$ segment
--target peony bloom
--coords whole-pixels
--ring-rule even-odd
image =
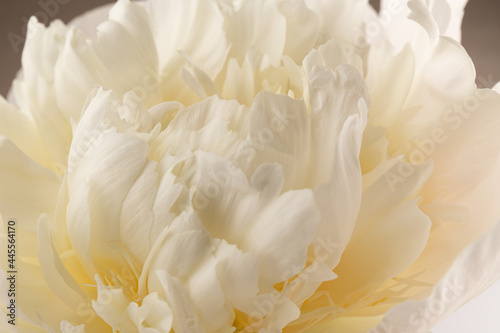
[[[102,17],[103,9],[82,18],[69,27],[57,20],[47,28],[31,18],[21,74],[12,86],[10,102],[0,98],[0,212],[4,227],[0,247],[7,248],[9,220],[16,222],[16,326],[2,320],[3,331],[34,332],[173,332],[177,333],[224,332],[424,332],[500,278],[500,226],[494,226],[500,215],[500,164],[500,94],[494,90],[476,88],[474,66],[460,43],[460,23],[466,1],[384,1],[379,15],[363,0],[150,0],[142,2],[117,1],[93,37],[94,17]],[[1,293],[4,309],[10,305],[4,276]],[[9,278],[9,264],[2,261],[3,273]]]

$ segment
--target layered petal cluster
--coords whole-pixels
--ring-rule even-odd
[[[121,1],[86,15],[67,26],[57,20],[47,28],[32,18],[22,60],[22,73],[12,86],[9,102],[0,96],[0,214],[3,225],[0,247],[7,247],[9,220],[16,223],[17,311],[16,327],[2,321],[2,329],[15,332],[139,332],[143,333],[280,332],[426,332],[434,324],[499,279],[500,258],[486,259],[491,251],[499,252],[499,227],[492,229],[500,214],[500,164],[500,93],[475,87],[476,71],[460,41],[460,24],[465,1],[383,1],[379,14],[364,0],[149,0],[141,2]],[[3,308],[10,303],[2,283]],[[2,260],[3,276],[10,270]],[[473,261],[476,268],[465,271]]]

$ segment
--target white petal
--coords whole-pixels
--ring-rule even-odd
[[[311,73],[313,70],[314,66],[320,66],[328,68],[335,71],[338,65],[350,65],[358,70],[359,73],[363,73],[363,62],[355,47],[351,44],[335,40],[331,40],[316,49],[311,50],[304,59],[302,64],[307,77],[311,77]]]
[[[332,169],[336,162],[337,150],[331,148],[337,146],[340,139],[340,134],[349,116],[360,113],[365,114],[366,102],[363,108],[359,102],[363,98],[365,102],[369,101],[368,91],[361,75],[350,66],[343,65],[337,67],[335,72],[319,66],[314,67],[309,78],[310,110],[312,122],[312,144],[311,169],[312,187],[328,182],[331,178]],[[366,123],[359,122],[360,130],[361,135]],[[360,149],[354,145],[354,151],[357,156]]]
[[[11,141],[4,137],[0,137],[0,211],[3,216],[8,219],[18,219],[22,227],[29,230],[36,230],[38,218],[42,213],[46,213],[50,215],[54,214],[54,204],[57,200],[58,193],[61,179],[56,174],[33,161],[17,148]]]
[[[241,246],[242,250],[256,254],[261,262],[260,285],[265,286],[286,280],[301,271],[304,267],[307,255],[307,249],[313,240],[319,220],[319,215],[310,189],[309,190],[291,191],[285,193],[278,198],[263,211],[258,219],[247,232]]]
[[[75,173],[73,186],[70,182],[70,202],[68,208],[68,233],[72,244],[79,253],[86,256],[86,260],[89,261],[89,245],[94,257],[93,260],[96,265],[100,260],[106,268],[110,268],[110,262],[104,264],[105,260],[113,258],[121,261],[121,254],[117,251],[120,247],[120,236],[126,236],[120,234],[120,216],[123,203],[129,191],[141,173],[146,163],[148,146],[146,142],[130,135],[108,132],[101,135],[83,157]]]
[[[74,326],[70,323],[65,320],[62,320],[60,324],[60,329],[62,333],[85,333],[85,324],[77,325],[79,326]]]
[[[354,234],[342,256],[341,262],[334,271],[338,274],[338,279],[325,283],[321,288],[330,292],[337,305],[346,306],[363,300],[390,279],[409,267],[419,256],[427,243],[431,224],[430,219],[419,210],[415,200],[408,200],[392,210],[388,214],[373,221]]]
[[[306,5],[320,17],[320,26],[322,27],[320,45],[332,39],[348,42],[352,44],[356,42],[359,35],[362,31],[364,23],[364,19],[370,9],[370,7],[365,0],[344,0],[334,1],[312,0],[305,0]],[[349,26],[349,29],[344,28]]]
[[[423,11],[428,13],[426,19],[428,27],[432,24],[434,30],[437,29],[433,34],[449,37],[458,42],[461,42],[461,27],[464,10],[468,0],[456,0],[434,1],[424,0],[422,1],[413,1],[412,7],[414,11],[422,13],[422,8],[425,7]],[[405,44],[415,39],[415,36],[419,34],[420,26],[406,17],[410,14],[410,10],[407,5],[407,0],[382,0],[380,12],[380,24],[384,29],[384,33],[398,52]],[[416,3],[421,9],[414,8]]]
[[[479,295],[494,283],[500,279],[500,222],[495,227],[486,233],[479,239],[464,250],[455,261],[444,277],[439,281],[430,297],[419,301],[408,301],[396,306],[387,313],[382,322],[370,333],[385,332],[426,332],[442,319],[458,309],[467,302]]]
[[[124,294],[122,289],[108,288],[96,274],[97,292],[97,300],[92,300],[92,306],[97,315],[110,326],[115,329],[135,328],[131,320],[126,313],[126,310],[130,302]]]
[[[241,8],[226,16],[225,21],[225,28],[229,40],[232,44],[231,50],[229,56],[237,59],[240,64],[244,61],[245,56],[250,49],[255,49],[263,55],[267,55],[271,65],[278,65],[282,55],[285,46],[286,34],[286,19],[278,10],[276,2],[274,1],[255,0],[243,2]]]
[[[229,162],[213,154],[196,152],[193,158],[184,165],[183,172],[183,178],[193,189],[192,198],[194,209],[199,215],[206,229],[215,237],[223,239],[233,244],[239,244],[245,236],[246,231],[258,217],[253,212],[262,210],[274,200],[281,192],[283,184],[283,176],[281,167],[275,164],[271,165],[261,165],[252,178],[252,184],[248,182],[246,175]]]
[[[430,236],[428,245],[419,259],[404,276],[410,276],[420,272],[419,280],[435,284],[446,271],[446,268],[466,246],[475,240],[495,223],[500,215],[500,207],[496,204],[500,199],[500,192],[497,185],[500,181],[498,129],[500,119],[498,111],[500,95],[490,90],[478,90],[464,99],[474,108],[463,104],[457,109],[451,109],[443,122],[436,126],[444,130],[444,141],[427,140],[426,145],[418,149],[432,157],[436,169],[419,194],[423,197],[422,207],[436,223]],[[431,266],[436,268],[432,270],[424,270]]]
[[[189,297],[182,282],[178,278],[173,277],[164,270],[158,270],[156,273],[155,284],[159,286],[153,288],[163,290],[162,293],[168,301],[174,315],[173,322],[173,328],[175,332],[182,333],[188,333],[193,332],[206,333],[206,331],[197,318],[197,314],[194,310]]]
[[[47,28],[38,22],[33,16],[28,23],[28,35],[22,59],[23,67],[23,75],[21,81],[15,81],[13,85],[13,93],[16,103],[22,111],[31,115],[38,129],[42,144],[44,144],[52,159],[61,165],[65,164],[67,151],[71,138],[71,132],[68,116],[58,108],[55,100],[53,83],[54,77],[54,68],[64,43],[67,29],[61,21],[55,21]]]
[[[362,201],[355,230],[358,230],[370,221],[380,216],[379,214],[385,212],[389,212],[403,202],[414,197],[421,189],[433,172],[433,166],[432,161],[428,161],[421,165],[417,166],[407,163],[403,163],[400,158],[396,158],[381,164],[370,173],[363,175],[363,194]]]
[[[277,163],[282,164],[285,178],[284,190],[295,188],[303,188],[307,185],[309,180],[307,174],[309,162],[305,157],[309,156],[311,135],[310,122],[305,103],[300,100],[295,100],[287,96],[275,94],[267,91],[261,91],[253,101],[250,117],[250,127],[249,136],[253,149],[249,154],[239,156],[238,165],[242,166],[246,173],[252,174],[261,163]]]
[[[469,1],[467,0],[455,0],[453,1],[449,0],[445,2],[449,7],[449,19],[446,26],[446,29],[441,28],[441,34],[449,37],[459,42],[461,41],[461,29],[462,21],[464,13],[464,9]],[[439,6],[446,7],[437,1],[435,1],[434,4],[433,12],[438,10]],[[441,27],[441,21],[436,12],[435,16]],[[442,12],[444,8],[440,10]]]
[[[223,100],[216,96],[212,96],[199,103],[179,111],[169,125],[167,129],[160,134],[157,140],[151,144],[154,156],[162,156],[166,153],[173,155],[181,155],[198,150],[213,152],[224,157],[235,152],[236,147],[248,131],[248,113],[245,107],[234,101],[229,101]]]
[[[99,61],[87,43],[84,35],[76,29],[70,29],[66,36],[64,45],[61,49],[60,55],[54,69],[54,93],[57,106],[63,111],[68,119],[79,120],[88,95],[96,85],[102,84],[97,72]]]
[[[153,207],[158,189],[158,175],[156,172],[156,163],[150,161],[145,166],[143,170],[131,188],[124,201],[121,209],[120,228],[120,238],[130,253],[140,263],[144,263],[153,244],[149,242],[153,237],[153,226],[154,220]]]
[[[150,293],[142,301],[142,303],[139,307],[136,302],[131,302],[127,308],[128,314],[138,329],[139,333],[166,333],[171,331],[173,318],[171,310],[167,303],[159,298],[156,293]]]
[[[362,133],[366,123],[366,107],[360,99],[360,110],[363,115],[353,115],[348,118],[336,139],[334,153],[332,160],[329,182],[317,187],[314,191],[315,200],[321,213],[321,222],[317,231],[315,242],[316,253],[322,253],[323,259],[332,269],[337,265],[354,228],[359,210],[361,201],[362,183],[361,168],[359,162],[359,153],[361,146]]]
[[[228,244],[222,240],[215,254],[218,260],[216,268],[217,276],[220,282],[220,285],[228,301],[230,301],[233,307],[238,310],[249,314],[254,308],[254,297],[259,291],[258,287],[259,265],[258,259],[253,255],[248,253],[244,253],[235,246]]]
[[[296,0],[292,1],[276,1],[280,12],[286,17],[287,27],[286,35],[287,35],[286,41],[284,49],[284,54],[289,55],[296,63],[300,64],[302,60],[309,50],[313,49],[315,46],[319,37],[320,29],[320,23],[319,16],[308,8],[303,0]]]
[[[216,76],[223,65],[228,46],[223,27],[223,16],[213,1],[181,0],[169,1],[153,0],[148,2],[148,12],[151,18],[160,59],[160,70],[167,75],[172,71],[177,71],[182,57],[177,53],[178,49],[189,55],[195,65],[199,67],[211,77]]]
[[[97,26],[103,22],[108,18],[110,9],[115,4],[106,4],[88,11],[83,14],[78,16],[70,21],[68,25],[77,27],[87,36],[94,39],[97,35]]]
[[[146,105],[154,105],[161,101],[159,90],[158,65],[157,52],[153,37],[153,32],[148,14],[142,5],[127,0],[121,0],[110,10],[110,19],[99,26],[98,41],[90,41],[90,46],[100,60],[100,65],[97,70],[104,86],[112,88],[118,93],[123,94],[128,91],[133,90]],[[115,73],[120,73],[119,79]]]
[[[58,254],[53,247],[50,235],[48,215],[42,215],[38,224],[38,257],[45,281],[56,295],[69,306],[75,309],[84,304],[90,304],[89,300],[80,287],[65,267]]]
[[[0,118],[3,120],[0,123],[0,134],[7,137],[20,149],[33,160],[46,167],[51,168],[52,166],[50,158],[45,147],[41,144],[38,132],[32,117],[20,111],[13,105],[9,103],[0,95]]]

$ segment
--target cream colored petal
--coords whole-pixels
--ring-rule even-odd
[[[320,24],[319,16],[308,8],[304,0],[295,0],[293,1],[276,1],[279,11],[286,17],[286,34],[287,36],[283,53],[291,57],[296,63],[300,64],[307,53],[316,46],[321,27]]]
[[[263,90],[256,97],[252,105],[249,122],[250,126],[249,137],[253,150],[243,150],[249,154],[241,154],[237,160],[247,174],[252,174],[261,163],[278,163],[282,165],[285,179],[284,190],[306,187],[309,183],[308,175],[309,161],[305,157],[310,155],[311,135],[310,122],[305,103],[301,100],[295,100],[287,96],[275,94]]]
[[[227,156],[234,153],[238,144],[248,134],[248,113],[245,107],[234,101],[229,101],[223,100],[216,96],[213,96],[206,99],[202,102],[181,110],[176,114],[174,119],[170,122],[166,130],[162,132],[152,144],[152,156],[162,156],[166,153],[173,155],[181,155],[200,150],[215,153],[222,156]]]
[[[228,45],[223,27],[224,21],[223,16],[215,2],[211,1],[185,0],[168,1],[154,0],[148,2],[147,7],[155,34],[155,38],[158,50],[161,72],[168,76],[171,71],[177,71],[182,57],[177,53],[178,49],[189,55],[195,65],[199,67],[212,78],[221,70],[226,56]]]
[[[229,56],[237,59],[240,64],[244,62],[245,56],[250,49],[255,49],[259,54],[268,56],[271,65],[278,65],[281,59],[285,45],[286,37],[286,18],[279,11],[276,1],[255,0],[255,1],[246,1],[242,3],[241,7],[226,13],[224,25],[228,40],[232,45],[230,51]]]
[[[84,34],[90,38],[97,38],[97,26],[106,20],[109,16],[109,12],[114,4],[107,4],[90,10],[81,15],[77,16],[68,23],[69,26],[74,26],[81,30]]]
[[[36,230],[38,218],[41,214],[46,213],[51,217],[54,213],[54,204],[57,200],[58,193],[61,181],[60,177],[53,172],[43,167],[32,160],[21,151],[8,139],[4,137],[0,137],[0,213],[7,219],[18,219],[20,227],[32,231]]]
[[[372,220],[381,216],[379,215],[390,211],[403,202],[409,199],[414,198],[424,185],[431,175],[433,171],[433,165],[431,160],[421,165],[417,166],[407,163],[402,162],[400,158],[396,158],[381,164],[371,172],[363,176],[363,195],[355,231],[359,230]]]
[[[224,78],[222,88],[222,96],[226,99],[235,99],[240,103],[244,105],[251,105],[256,93],[258,82],[257,83],[258,78],[256,74],[258,68],[257,66],[248,53],[240,65],[236,58],[229,58],[227,62],[227,69]]]
[[[217,276],[216,271],[217,260],[213,257],[203,260],[196,270],[190,277],[186,284],[186,288],[192,301],[198,315],[199,320],[208,332],[230,330],[235,317],[232,305],[226,302],[224,293]]]
[[[179,68],[187,63],[183,54],[188,55],[194,65],[198,67],[213,81],[224,65],[229,46],[224,29],[224,18],[215,1],[181,0],[171,1],[153,0],[146,4],[154,32],[155,41],[158,48],[159,66],[161,81],[161,91],[163,100],[176,100],[188,105],[199,102],[200,98],[194,93],[189,88],[181,79]]]
[[[241,251],[235,246],[229,244],[222,240],[215,253],[217,260],[216,271],[221,287],[224,292],[226,298],[232,305],[236,309],[246,313],[250,313],[254,310],[255,304],[253,301],[258,291],[259,261],[254,255]]]
[[[440,137],[446,140],[427,140],[426,150],[421,149],[417,150],[426,152],[434,159],[435,171],[420,193],[423,197],[422,208],[429,211],[430,218],[439,222],[431,234],[428,246],[420,258],[404,276],[405,277],[419,273],[419,280],[434,284],[439,280],[457,255],[469,244],[492,226],[500,215],[500,210],[496,203],[500,198],[500,193],[497,185],[500,180],[500,172],[498,158],[500,149],[498,142],[499,111],[500,95],[490,90],[477,90],[475,94],[466,97],[465,103],[472,102],[471,107],[466,108],[467,104],[459,104],[459,108],[450,110],[449,116],[436,128],[444,130]],[[424,269],[431,266],[436,268],[432,270]],[[457,211],[461,213],[457,218]]]
[[[99,26],[98,40],[88,42],[100,61],[100,65],[97,69],[100,78],[103,82],[103,86],[111,88],[119,94],[124,94],[128,91],[133,90],[145,105],[151,106],[161,101],[159,89],[158,66],[157,52],[153,37],[153,29],[148,15],[143,6],[128,0],[121,0],[111,9],[109,20]]]
[[[193,198],[193,205],[205,228],[215,237],[224,239],[236,245],[244,251],[256,254],[261,261],[261,287],[266,288],[299,272],[304,265],[307,248],[312,241],[318,220],[316,207],[309,190],[289,191],[279,196],[283,185],[283,176],[280,166],[273,164],[264,164],[257,170],[249,184],[244,173],[226,161],[212,154],[197,152],[193,161],[186,164],[183,169],[183,177],[191,187],[197,188]]]
[[[311,50],[304,59],[302,65],[304,69],[306,76],[310,78],[313,70],[314,66],[320,66],[328,68],[335,71],[338,65],[349,65],[355,68],[361,75],[364,72],[362,59],[355,46],[349,43],[333,39],[315,49]]]
[[[206,333],[206,330],[197,319],[197,315],[192,306],[188,295],[185,290],[184,286],[180,280],[172,276],[164,270],[158,270],[156,273],[155,283],[158,287],[154,288],[164,291],[161,293],[168,301],[174,315],[172,327],[176,333],[189,333],[193,331],[201,333]]]
[[[100,136],[82,159],[75,173],[75,183],[70,188],[70,202],[68,208],[68,233],[72,244],[79,254],[86,256],[87,262],[89,258],[89,247],[95,264],[105,270],[112,268],[111,262],[106,262],[107,259],[122,261],[120,237],[130,237],[120,234],[120,217],[123,203],[128,193],[140,175],[146,163],[148,146],[146,142],[133,136],[117,133],[107,132]]]
[[[143,263],[146,259],[151,247],[150,240],[152,233],[154,215],[153,214],[153,207],[158,190],[158,175],[156,171],[156,163],[152,162],[148,162],[135,182],[132,186],[123,203],[120,215],[120,238],[130,253],[139,263]]]
[[[43,328],[47,331],[59,329],[61,318],[76,323],[86,323],[90,331],[98,331],[107,332],[106,326],[85,303],[79,303],[77,308],[68,305],[56,295],[46,282],[42,270],[37,262],[29,259],[31,258],[22,259],[19,256],[16,261],[17,269],[19,273],[17,276],[16,297],[18,308],[18,313],[21,317],[30,322],[35,326]],[[36,243],[32,244],[36,247]],[[22,237],[26,240],[28,238]]]
[[[342,256],[341,263],[333,270],[339,275],[337,279],[322,285],[322,289],[329,290],[338,305],[346,306],[351,303],[356,308],[356,303],[372,293],[387,280],[397,275],[411,265],[419,256],[427,243],[431,225],[430,219],[418,209],[417,200],[413,199],[405,202],[389,211],[386,215],[376,219],[362,228],[354,234]]]
[[[99,78],[97,69],[99,65],[99,61],[88,44],[85,35],[77,29],[73,28],[68,31],[57,62],[54,67],[54,82],[54,97],[58,108],[62,110],[68,120],[79,121],[88,95],[98,85],[104,84]]]
[[[130,301],[124,293],[122,289],[117,288],[107,287],[101,279],[96,275],[97,293],[97,300],[92,300],[92,307],[97,315],[105,321],[113,331],[118,330],[130,330],[136,328],[126,311]]]
[[[28,23],[28,34],[22,58],[23,70],[22,78],[13,84],[13,93],[16,103],[23,112],[31,115],[38,129],[41,141],[45,146],[53,161],[61,165],[65,165],[67,151],[71,138],[71,130],[68,118],[57,106],[54,94],[54,68],[63,46],[67,29],[61,21],[55,21],[47,28],[40,23],[33,16]],[[57,165],[50,165],[54,170]]]
[[[77,325],[79,326],[74,326],[70,323],[65,320],[63,320],[60,325],[60,329],[62,333],[85,333],[85,324]]]
[[[364,18],[370,10],[367,0],[346,0],[334,1],[312,0],[305,0],[306,5],[319,16],[320,20],[321,32],[319,43],[320,45],[332,39],[336,39],[350,43],[356,43],[363,29]],[[348,30],[344,27],[350,27]]]
[[[58,254],[52,244],[50,233],[50,225],[47,215],[42,215],[38,223],[38,258],[43,275],[47,284],[58,297],[69,306],[75,309],[90,304],[90,301],[81,288],[74,279],[69,271],[65,267]]]
[[[362,132],[366,124],[366,105],[360,100],[359,109],[362,115],[352,115],[346,121],[335,142],[329,181],[315,188],[314,193],[315,199],[321,214],[321,221],[315,237],[315,249],[317,253],[321,253],[322,260],[333,269],[337,265],[354,228],[361,202],[362,181],[361,168],[359,162],[359,151],[361,147]],[[343,195],[349,192],[349,196]]]
[[[9,103],[0,95],[0,117],[2,121],[0,124],[0,135],[6,136],[8,138],[21,150],[32,159],[43,166],[50,168],[52,167],[50,157],[46,149],[40,141],[40,138],[35,124],[31,116],[20,111],[13,105]]]
[[[173,318],[171,310],[167,303],[159,298],[156,293],[151,293],[144,298],[141,305],[139,307],[136,302],[131,302],[127,308],[128,314],[138,329],[139,333],[167,333],[171,331]]]
[[[458,309],[463,305],[483,292],[494,283],[500,279],[500,252],[499,248],[500,230],[500,223],[497,223],[492,229],[487,232],[479,239],[468,247],[457,257],[452,266],[445,275],[436,285],[431,296],[422,300],[407,301],[391,309],[384,317],[383,321],[369,333],[388,332],[413,332],[417,333],[426,332],[430,329],[439,321]]]
[[[441,34],[450,37],[456,41],[461,42],[462,30],[462,21],[464,14],[464,10],[469,0],[462,0],[452,1],[450,0],[445,2],[450,7],[449,15],[449,19],[447,23],[446,29],[441,28]],[[441,5],[443,9],[440,8],[440,2],[434,2],[433,14],[441,27],[441,23],[444,19],[440,20],[438,17],[438,12],[444,12],[445,5]],[[442,10],[438,11],[438,8]]]
[[[309,101],[311,118],[312,152],[310,164],[311,182],[311,188],[327,182],[331,179],[331,171],[336,162],[334,155],[338,154],[334,148],[338,143],[341,132],[349,116],[366,112],[358,101],[363,98],[366,104],[369,100],[368,91],[361,75],[353,68],[347,65],[337,66],[335,72],[320,66],[314,66],[309,78]],[[364,128],[365,123],[358,123],[362,127],[360,134]]]
[[[399,126],[403,121],[407,121],[413,114],[411,109],[403,111],[414,81],[415,71],[415,56],[414,52],[410,46],[405,46],[399,53],[394,56],[389,56],[389,51],[383,48],[374,48],[370,54],[367,76],[366,81],[369,88],[372,103],[370,110],[370,123],[376,126],[382,126],[390,129]],[[397,142],[390,144],[397,145]]]
[[[262,210],[266,206],[280,193],[283,183],[281,168],[276,165],[262,166],[262,172],[253,179],[259,188],[255,188],[249,183],[245,174],[228,161],[212,154],[199,151],[184,165],[182,177],[192,189],[192,200],[193,206],[205,227],[214,237],[224,239],[233,244],[239,244],[245,236],[246,232],[257,217],[253,212]]]
[[[380,12],[383,13],[381,18],[385,24],[385,32],[389,37],[396,48],[402,47],[405,43],[410,41],[414,35],[416,27],[407,17],[410,11],[406,4],[406,1],[402,0],[393,1],[391,0],[383,0],[381,3],[381,8]],[[459,42],[461,41],[461,26],[464,13],[464,9],[468,1],[466,0],[448,1],[434,1],[426,0],[422,2],[429,10],[439,30],[439,35],[443,36],[447,36]]]
[[[262,212],[259,218],[247,232],[241,246],[244,251],[256,254],[261,261],[260,285],[265,286],[285,280],[295,275],[303,269],[306,261],[308,247],[312,242],[320,218],[311,191],[307,190],[285,192]]]

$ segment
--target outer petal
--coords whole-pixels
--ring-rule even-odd
[[[23,112],[30,114],[37,127],[41,141],[49,153],[52,160],[61,165],[65,164],[67,151],[71,138],[71,129],[67,115],[58,108],[55,100],[53,83],[54,79],[54,68],[64,42],[67,29],[61,21],[55,21],[47,28],[37,21],[33,16],[28,23],[28,35],[22,58],[23,74],[21,79],[14,82],[13,87],[13,95],[16,103]],[[55,169],[56,165],[50,166]]]
[[[78,16],[70,21],[68,25],[77,27],[84,33],[91,38],[97,37],[97,26],[103,22],[108,18],[110,10],[114,4],[110,3],[93,9],[83,14]]]
[[[187,62],[182,54],[189,56],[192,64],[198,67],[212,79],[216,77],[224,65],[229,46],[224,29],[224,18],[215,1],[179,0],[169,1],[153,0],[148,2],[147,7],[155,34],[155,40],[158,48],[159,64],[159,71],[161,79],[161,92],[163,100],[174,100],[182,102],[188,105],[200,100],[198,96],[194,94],[182,80],[180,76],[179,67]]]
[[[407,4],[408,0],[382,0],[380,12],[381,26],[384,27],[384,34],[390,41],[396,50],[400,50],[404,45],[414,39],[418,26],[416,23],[407,18],[410,13],[410,9]],[[448,0],[442,1],[420,0],[411,2],[415,3],[419,2],[428,8],[438,30],[439,35],[450,37],[459,43],[461,39],[461,25],[465,6],[469,0]]]
[[[54,213],[54,203],[57,202],[57,195],[60,184],[60,177],[51,171],[41,166],[29,158],[14,145],[11,141],[4,137],[0,137],[0,212],[5,218],[18,219],[22,227],[29,230],[36,230],[36,224],[40,215],[44,213],[51,215]]]
[[[450,269],[434,288],[432,295],[428,298],[418,301],[408,301],[396,306],[387,313],[381,323],[369,333],[376,333],[380,332],[389,333],[395,333],[410,332],[415,333],[426,332],[430,329],[440,320],[458,309],[463,305],[486,290],[491,285],[500,279],[500,221],[495,227],[463,251],[455,261]]]
[[[39,243],[38,256],[43,275],[47,284],[58,297],[69,306],[75,309],[79,308],[82,305],[90,304],[89,300],[80,287],[65,267],[58,254],[53,247],[50,235],[49,223],[47,215],[42,215],[39,221],[38,236]]]
[[[161,101],[159,90],[158,65],[158,57],[151,24],[149,16],[143,6],[128,0],[120,0],[110,11],[109,20],[103,23],[98,27],[99,31],[97,42],[90,42],[90,46],[99,60],[100,66],[96,69],[105,87],[111,88],[120,94],[124,94],[128,91],[134,90],[144,103],[151,106]]]
[[[44,166],[49,168],[52,167],[50,157],[46,149],[40,141],[40,137],[37,129],[32,117],[31,116],[20,111],[13,105],[7,102],[4,98],[0,96],[0,117],[2,121],[0,124],[0,134],[7,137],[20,149],[33,160]]]
[[[339,277],[335,280],[324,284],[321,288],[329,289],[334,299],[338,305],[354,304],[372,293],[386,281],[397,275],[413,263],[421,253],[427,243],[431,225],[430,219],[419,210],[415,199],[403,203],[390,211],[387,215],[379,218],[368,224],[360,230],[353,234],[353,238],[342,255],[342,260],[335,270]]]

